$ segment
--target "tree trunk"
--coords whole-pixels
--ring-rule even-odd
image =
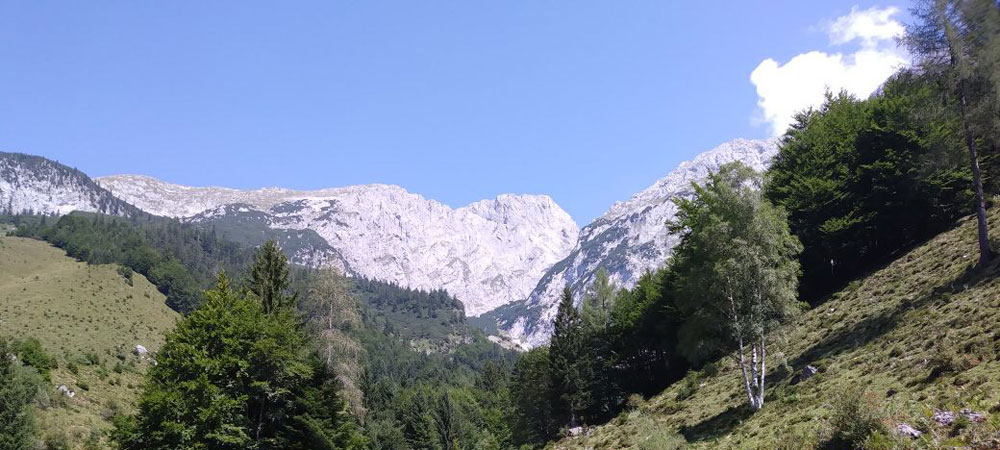
[[[746,358],[746,348],[741,336],[738,342],[738,351],[737,360],[740,367],[749,404],[753,410],[760,410],[758,403],[755,386],[757,383],[757,377],[755,373],[756,366],[756,362],[750,363],[754,366],[748,369],[748,364]]]
[[[764,337],[762,335],[759,340],[760,344],[760,352],[761,356],[759,372],[757,410],[763,407],[764,401],[766,369],[766,346]]]
[[[969,155],[973,178],[973,185],[975,196],[975,207],[977,219],[977,228],[979,248],[979,259],[976,267],[983,267],[992,259],[993,255],[989,240],[987,224],[984,193],[975,140],[970,127],[966,111],[967,101],[964,86],[964,82],[960,82],[959,87],[960,104],[964,138]]]

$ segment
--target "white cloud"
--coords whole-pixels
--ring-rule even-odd
[[[825,27],[832,45],[843,45],[859,41],[857,50],[847,53],[838,52],[832,53],[816,50],[797,55],[784,64],[769,58],[761,62],[750,75],[750,81],[755,85],[758,96],[758,105],[763,121],[769,124],[774,135],[781,135],[792,122],[794,114],[807,108],[818,106],[822,103],[826,90],[837,92],[843,90],[860,97],[866,97],[876,90],[882,82],[898,69],[909,63],[906,54],[896,46],[895,39],[903,33],[903,26],[891,17],[899,11],[894,7],[882,9],[875,8],[859,11],[855,6],[848,15],[837,18]]]
[[[892,40],[903,35],[905,30],[902,24],[892,18],[900,10],[896,7],[889,7],[882,9],[874,7],[861,11],[855,6],[848,15],[837,18],[827,27],[830,39],[832,45],[842,45],[858,39],[866,46],[875,46],[884,41]]]

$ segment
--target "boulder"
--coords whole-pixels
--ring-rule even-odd
[[[919,438],[923,433],[910,425],[905,423],[900,423],[895,426],[895,431],[901,436],[909,437],[914,439]]]
[[[583,428],[579,426],[571,428],[568,431],[568,435],[571,436],[579,436],[583,434]]]
[[[950,411],[945,411],[939,410],[934,413],[932,420],[942,426],[950,426],[954,423],[955,419],[955,414]]]
[[[148,356],[149,352],[147,348],[142,345],[138,344],[136,344],[134,350],[133,348],[133,353],[136,355],[141,357]]]
[[[64,395],[69,398],[71,398],[75,397],[75,391],[74,391],[67,386],[63,384],[61,384],[56,386],[56,391]]]
[[[806,380],[814,376],[819,373],[819,369],[816,367],[811,365],[807,365],[798,373],[792,378],[791,383],[793,385],[797,384]]]
[[[960,412],[961,415],[967,418],[970,422],[975,423],[981,423],[986,421],[986,416],[983,414],[975,412],[968,408],[963,408]]]

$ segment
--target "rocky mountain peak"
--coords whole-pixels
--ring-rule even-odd
[[[144,176],[118,175],[99,179],[102,185],[151,213],[197,222],[211,223],[223,229],[241,226],[245,231],[250,223],[287,234],[295,230],[309,230],[321,237],[332,250],[320,249],[321,245],[311,245],[304,253],[304,261],[340,265],[359,275],[420,289],[446,289],[462,301],[468,314],[477,315],[503,304],[527,297],[545,270],[567,254],[577,239],[578,225],[549,196],[505,194],[456,209],[393,185],[373,184],[305,191],[276,188],[247,190],[213,187],[191,187],[172,184]]]
[[[564,286],[570,286],[576,300],[580,299],[592,282],[597,271],[602,267],[609,272],[609,279],[620,287],[631,288],[645,272],[656,269],[666,262],[678,238],[669,234],[665,225],[678,212],[673,198],[693,196],[692,182],[703,181],[711,173],[727,162],[740,161],[757,170],[764,170],[777,152],[777,141],[737,139],[700,154],[691,160],[680,164],[677,168],[628,200],[614,204],[607,212],[583,228],[576,243],[567,257],[553,265],[542,277],[527,299],[507,305],[485,316],[484,319],[496,321],[499,329],[510,339],[526,347],[536,346],[548,341],[560,293]]]

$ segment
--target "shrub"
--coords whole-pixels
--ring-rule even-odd
[[[631,394],[628,398],[626,402],[626,410],[631,411],[638,410],[644,405],[645,401],[641,394]]]
[[[34,338],[29,338],[22,341],[15,341],[13,347],[14,352],[26,366],[35,368],[45,379],[49,379],[49,374],[51,370],[57,368],[57,364],[55,359],[47,354],[39,341]]]
[[[133,273],[132,269],[128,267],[123,265],[119,265],[117,269],[117,273],[122,276],[125,281],[129,286],[133,286]]]
[[[70,450],[71,447],[68,436],[62,432],[53,432],[45,437],[44,441],[45,449],[50,450]]]
[[[690,370],[685,377],[678,383],[678,387],[676,397],[677,400],[684,400],[692,396],[698,389],[700,381],[700,377],[698,373]]]
[[[884,409],[879,404],[878,399],[875,394],[855,388],[849,388],[836,394],[832,402],[832,413],[831,418],[832,434],[825,448],[834,449],[861,449],[866,448],[866,442],[875,434],[888,435],[885,424],[886,416]]]
[[[642,416],[637,420],[636,429],[631,438],[631,443],[633,447],[639,450],[678,450],[687,447],[687,442],[684,437],[675,431],[658,424],[648,416]]]
[[[928,377],[931,381],[937,378],[944,374],[961,372],[969,369],[977,365],[979,361],[975,356],[962,353],[954,341],[949,335],[939,341],[934,346],[927,365],[932,369]]]
[[[84,354],[84,362],[88,365],[100,365],[101,361],[100,356],[93,352],[89,352]]]
[[[809,431],[800,427],[801,428],[786,429],[779,433],[772,447],[776,450],[812,450],[817,448],[819,439],[817,433]]]

